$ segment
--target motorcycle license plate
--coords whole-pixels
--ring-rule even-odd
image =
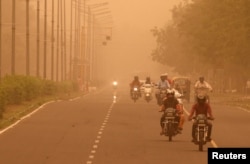
[[[168,113],[165,115],[171,117],[172,116],[173,118],[174,114],[172,113]]]
[[[173,119],[176,117],[165,117],[166,120]]]
[[[205,123],[205,120],[198,120],[198,123],[203,124]]]

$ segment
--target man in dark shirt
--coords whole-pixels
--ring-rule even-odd
[[[192,120],[194,115],[195,115],[195,117],[199,114],[204,114],[207,118],[209,115],[210,119],[212,119],[213,120],[214,118],[212,114],[212,110],[209,103],[206,103],[206,97],[204,96],[198,96],[197,98],[197,102],[193,105],[189,116],[188,119],[189,121]],[[208,128],[208,132],[206,140],[209,141],[211,141],[211,135],[212,127],[212,123],[208,121],[207,122]],[[195,142],[196,140],[195,133],[195,129],[197,125],[197,123],[195,120],[192,127],[192,142]]]

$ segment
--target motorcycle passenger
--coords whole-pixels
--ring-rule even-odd
[[[188,115],[188,119],[189,121],[193,119],[193,115],[195,115],[195,117],[199,114],[205,114],[206,118],[207,117],[209,116],[212,121],[214,118],[212,114],[212,110],[210,104],[206,103],[206,97],[204,96],[197,96],[197,102],[193,105],[189,116]],[[211,141],[212,123],[211,122],[207,121],[208,131],[206,140],[209,141]],[[192,131],[192,142],[196,142],[195,131],[195,130],[197,126],[197,122],[195,121],[193,122]]]
[[[146,77],[146,79],[145,84],[152,84],[150,77]]]
[[[169,78],[168,73],[165,73],[165,75],[166,79],[170,85],[174,82]]]
[[[161,129],[160,135],[163,135],[164,131],[164,127],[163,122],[165,118],[165,110],[168,108],[172,108],[176,109],[176,113],[177,115],[176,119],[177,119],[179,123],[178,126],[178,132],[181,133],[181,131],[183,128],[184,119],[184,115],[179,103],[179,102],[175,96],[175,94],[173,90],[168,89],[166,96],[166,97],[163,101],[163,103],[160,110],[158,111],[160,112],[164,112],[160,120],[160,124],[162,131]]]
[[[168,81],[166,80],[167,76],[166,74],[162,74],[161,76],[160,74],[160,79],[162,79],[158,82],[157,87],[157,89],[155,94],[157,101],[158,104],[160,104],[161,99],[160,101],[161,96],[160,98],[160,92],[162,89],[166,89],[170,88],[170,85]]]
[[[139,95],[141,96],[140,88],[142,85],[143,84],[139,81],[139,77],[138,76],[134,76],[134,78],[132,82],[130,84],[130,95],[132,95],[132,92],[134,87],[138,87]]]

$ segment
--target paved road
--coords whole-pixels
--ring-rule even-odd
[[[160,129],[159,121],[161,114],[158,110],[155,100],[148,103],[142,99],[135,103],[128,97],[128,88],[118,88],[116,102],[113,98],[114,93],[111,86],[103,89],[93,92],[83,97],[68,101],[52,102],[42,107],[29,117],[22,120],[15,126],[5,131],[0,132],[0,164],[164,164],[166,163],[207,164],[207,147],[250,147],[250,113],[240,109],[212,104],[215,117],[213,133],[213,141],[205,146],[205,152],[199,152],[198,147],[191,142],[191,122],[185,122],[183,133],[173,138],[173,142],[169,142],[167,138],[159,135]],[[185,104],[187,114],[190,110],[191,104]]]

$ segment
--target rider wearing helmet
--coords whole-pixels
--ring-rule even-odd
[[[205,114],[206,117],[210,116],[210,119],[214,119],[213,115],[212,114],[212,110],[210,106],[210,104],[206,103],[206,97],[202,95],[200,95],[195,98],[197,98],[197,102],[193,105],[189,116],[188,119],[188,120],[192,120],[192,119],[195,114],[195,118],[198,114]],[[207,121],[208,128],[208,132],[206,140],[209,141],[211,141],[212,123],[208,121]],[[197,125],[197,123],[195,120],[192,127],[192,142],[195,142],[196,140],[195,133],[195,129]]]
[[[134,76],[134,78],[132,82],[130,84],[130,93],[132,96],[132,92],[134,87],[138,87],[139,91],[140,96],[141,95],[140,90],[140,88],[142,84],[140,81],[138,76]]]
[[[160,134],[162,135],[163,133],[163,122],[165,118],[165,110],[168,108],[172,108],[176,109],[176,113],[177,115],[176,119],[177,119],[179,123],[178,127],[178,131],[180,134],[183,126],[184,118],[183,112],[180,106],[179,102],[175,96],[175,92],[173,90],[169,89],[168,89],[166,94],[166,98],[164,100],[160,110],[158,111],[160,112],[164,112],[164,113],[161,118],[160,121],[160,123],[162,130]]]

